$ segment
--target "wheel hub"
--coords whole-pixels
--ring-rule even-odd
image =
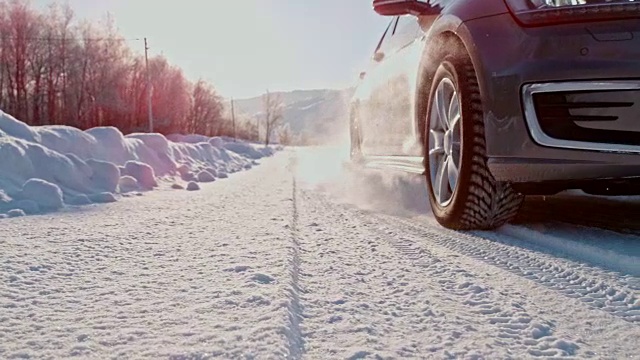
[[[434,197],[441,206],[447,206],[451,201],[457,187],[461,160],[461,114],[459,98],[454,83],[448,78],[442,78],[433,96],[431,110],[428,121],[429,125],[429,135],[428,152],[430,178]]]

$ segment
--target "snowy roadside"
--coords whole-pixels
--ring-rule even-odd
[[[350,168],[329,160],[347,156],[337,147],[301,150],[297,177],[299,181],[299,241],[303,255],[300,267],[305,275],[299,280],[305,290],[301,300],[305,310],[302,327],[306,343],[305,353],[310,358],[360,359],[365,358],[463,358],[492,359],[549,357],[610,358],[632,357],[636,355],[635,342],[640,333],[640,277],[638,271],[640,238],[624,234],[592,230],[592,237],[585,237],[589,229],[569,233],[568,229],[552,224],[537,224],[538,232],[519,225],[512,225],[496,232],[454,232],[441,228],[429,213],[424,183],[419,177]],[[619,251],[607,251],[614,242]]]
[[[551,357],[572,358],[621,358],[637,356],[636,341],[640,334],[640,277],[629,269],[601,266],[591,258],[596,254],[557,253],[544,232],[537,233],[544,240],[531,247],[531,239],[516,239],[524,229],[519,224],[495,233],[475,232],[460,233],[444,230],[429,220],[411,180],[359,172],[345,177],[338,158],[328,149],[288,149],[264,161],[256,169],[203,188],[201,192],[155,191],[140,199],[129,199],[97,207],[80,208],[45,216],[4,220],[0,245],[0,358],[25,357],[161,358],[184,359],[237,358],[346,359],[444,358],[493,359]],[[638,238],[626,242],[627,268],[640,259]],[[584,243],[580,236],[568,240],[573,244]],[[616,251],[603,260],[616,262]],[[584,244],[592,247],[599,245],[589,239]]]
[[[67,126],[53,126],[31,127],[0,111],[0,218],[13,217],[57,211],[66,206],[71,206],[113,202],[122,197],[138,195],[159,187],[171,187],[175,189],[200,190],[198,183],[207,183],[228,178],[230,174],[251,168],[257,164],[256,160],[273,155],[280,147],[266,147],[221,137],[211,138],[195,135],[171,135],[166,138],[159,134],[132,134],[125,136],[114,127],[95,128],[83,131]]]
[[[292,277],[289,264],[291,257],[292,177],[287,175],[285,155],[264,159],[262,165],[251,171],[237,174],[232,181],[223,181],[203,187],[199,193],[166,190],[152,192],[141,198],[126,198],[121,201],[96,207],[78,208],[49,215],[5,220],[1,224],[0,254],[0,358],[66,358],[72,356],[100,358],[204,359],[212,357],[229,358],[285,358],[290,352],[290,338],[294,338],[289,314],[292,307]]]

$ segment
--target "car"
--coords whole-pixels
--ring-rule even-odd
[[[391,168],[425,175],[433,215],[442,226],[457,230],[494,229],[514,219],[527,195],[552,195],[572,188],[594,195],[630,195],[640,193],[640,4],[638,0],[374,0],[373,10],[391,19],[374,51],[369,65],[361,74],[349,105],[351,158],[356,163],[378,168]]]

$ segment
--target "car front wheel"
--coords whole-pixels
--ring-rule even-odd
[[[463,55],[449,56],[442,58],[434,75],[429,100],[425,130],[425,166],[431,206],[435,217],[440,224],[448,228],[459,230],[482,229],[490,229],[498,227],[511,220],[517,213],[523,201],[523,196],[513,190],[509,184],[496,182],[487,167],[486,161],[483,112],[480,92],[475,71],[469,58]]]

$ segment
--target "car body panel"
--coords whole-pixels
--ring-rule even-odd
[[[413,92],[416,86],[417,72],[422,56],[424,41],[417,18],[410,16],[406,16],[401,19],[400,25],[388,40],[384,39],[380,49],[376,50],[377,54],[385,54],[381,61],[372,60],[364,78],[358,87],[354,97],[358,102],[358,112],[359,116],[368,120],[361,124],[362,134],[362,150],[365,155],[380,155],[385,154],[396,155],[419,154],[420,150],[414,148],[420,144],[411,143],[405,144],[406,139],[415,139],[415,130],[413,126]]]
[[[478,1],[460,0],[431,0],[429,3],[440,8],[440,14],[416,17],[409,15],[394,17],[375,52],[362,80],[356,89],[353,102],[357,104],[358,116],[368,120],[360,124],[361,136],[361,150],[365,156],[422,156],[422,144],[419,121],[414,110],[416,105],[420,76],[420,70],[426,47],[442,32],[455,32],[462,22],[469,19],[503,13],[507,11],[503,2],[491,2],[490,6],[481,6]],[[451,15],[458,12],[461,16]],[[382,60],[376,58],[382,54]],[[409,26],[410,31],[403,31]]]
[[[565,149],[542,146],[534,141],[524,118],[522,92],[524,84],[555,82],[584,82],[626,79],[640,79],[640,20],[619,20],[613,23],[556,25],[552,27],[521,28],[508,13],[497,16],[470,21],[463,24],[459,32],[468,36],[468,41],[474,43],[472,56],[479,78],[485,113],[485,133],[490,169],[498,179],[515,182],[527,182],[600,178],[631,177],[640,175],[640,156],[632,152],[618,151],[588,151],[577,149]],[[623,36],[624,40],[604,41],[593,34],[607,34],[608,30],[610,37],[617,33],[631,33],[633,36]]]
[[[640,80],[640,19],[563,24],[534,27],[522,27],[507,8],[504,0],[458,0],[430,2],[441,6],[441,13],[436,16],[421,16],[416,18],[421,28],[413,42],[406,44],[380,63],[371,65],[365,78],[358,87],[354,99],[358,107],[363,136],[362,152],[372,162],[389,164],[402,163],[402,167],[415,166],[423,155],[420,125],[425,115],[419,108],[424,105],[426,82],[424,74],[429,65],[425,60],[431,46],[438,46],[438,38],[445,33],[453,34],[462,42],[475,68],[483,101],[488,167],[498,181],[529,183],[552,181],[576,182],[587,179],[630,178],[640,176],[640,155],[622,151],[599,151],[550,147],[537,143],[532,136],[523,109],[523,89],[527,84],[548,83],[568,81]],[[399,161],[388,160],[395,155]]]

